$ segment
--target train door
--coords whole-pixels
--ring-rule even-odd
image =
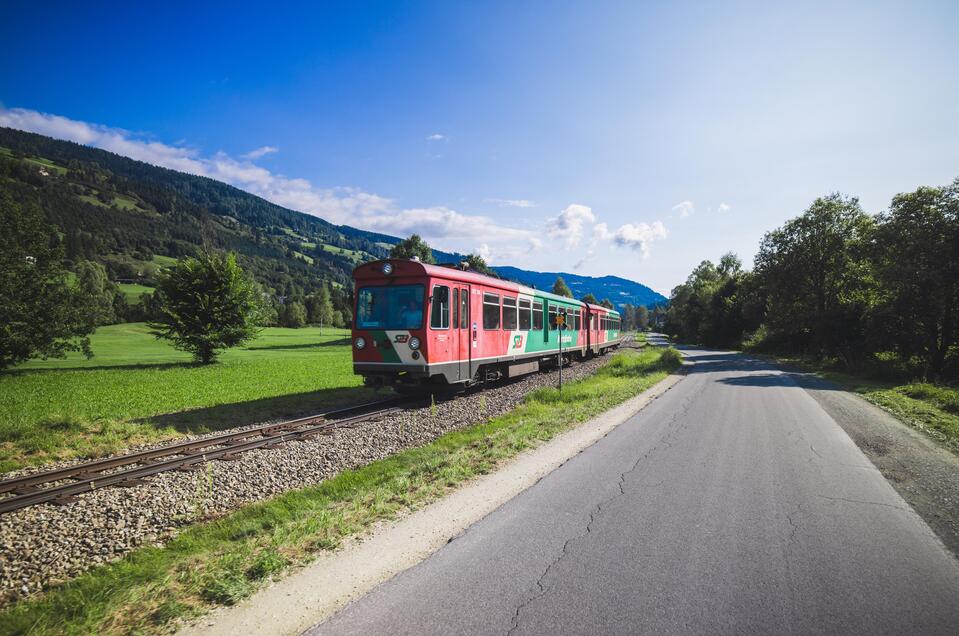
[[[473,340],[473,328],[470,309],[471,301],[470,286],[462,285],[454,289],[454,325],[451,331],[453,339],[453,350],[457,364],[458,380],[465,381],[472,377],[471,363]]]

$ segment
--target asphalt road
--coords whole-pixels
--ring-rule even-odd
[[[609,435],[476,524],[425,561],[388,581],[309,632],[315,634],[427,634],[844,633],[959,633],[959,564],[828,414],[790,375],[767,363],[729,353],[690,349],[686,352],[696,363],[688,377]]]

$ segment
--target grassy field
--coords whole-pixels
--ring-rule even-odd
[[[854,374],[838,370],[804,358],[779,356],[777,360],[813,372],[861,396],[868,401],[886,410],[907,424],[925,433],[955,453],[959,454],[959,388],[922,382],[903,383],[883,376],[887,374],[868,373]]]
[[[105,634],[166,632],[176,618],[201,615],[215,605],[234,604],[292,565],[310,562],[319,551],[334,549],[345,538],[363,531],[373,524],[438,499],[462,482],[492,471],[504,461],[617,404],[653,385],[679,364],[679,356],[672,350],[646,350],[641,353],[630,351],[619,353],[594,376],[566,385],[561,393],[552,388],[532,392],[518,408],[486,423],[444,435],[432,443],[341,474],[314,487],[282,495],[266,502],[248,506],[218,521],[193,526],[162,548],[144,547],[113,564],[101,566],[64,585],[53,588],[38,599],[21,602],[0,614],[0,632],[7,634]]]
[[[32,361],[0,375],[0,471],[76,456],[100,456],[140,443],[306,413],[328,405],[375,398],[372,391],[361,386],[361,379],[352,373],[348,330],[312,328],[294,329],[268,328],[250,345],[225,352],[218,364],[203,366],[192,363],[190,356],[151,336],[143,323],[133,323],[99,328],[91,339],[95,357],[88,360],[75,353],[64,360]]]
[[[152,294],[154,292],[154,288],[138,284],[132,284],[120,283],[118,286],[128,304],[135,304],[139,302],[140,296],[144,293]]]

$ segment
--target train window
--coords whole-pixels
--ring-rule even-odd
[[[500,324],[500,297],[496,294],[484,293],[483,300],[483,328],[489,330],[498,329]]]
[[[548,304],[548,311],[549,319],[548,317],[549,330],[556,330],[557,326],[556,323],[557,307],[554,305]]]
[[[534,301],[533,304],[532,321],[534,330],[543,330],[543,306],[542,302]]]
[[[424,285],[395,285],[378,287],[362,287],[357,294],[357,307],[356,328],[361,329],[416,329],[422,327]]]
[[[516,329],[517,325],[517,299],[503,296],[502,323],[503,330],[511,331]]]
[[[463,289],[460,301],[459,326],[462,329],[469,329],[469,292],[467,289]]]
[[[519,313],[518,326],[519,330],[527,331],[531,329],[531,302],[527,299],[519,299]]]
[[[574,310],[571,315],[572,329],[575,331],[579,331],[580,327],[580,315],[578,310]]]
[[[433,329],[448,329],[450,318],[450,300],[449,287],[443,286],[434,286],[431,300],[430,317],[430,327]]]

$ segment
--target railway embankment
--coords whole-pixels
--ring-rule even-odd
[[[546,388],[555,384],[555,374],[538,374],[491,390],[395,414],[307,441],[245,453],[232,462],[213,462],[197,472],[166,472],[139,486],[94,491],[65,506],[35,506],[0,516],[0,588],[8,608],[0,618],[0,625],[40,621],[41,631],[60,631],[57,621],[65,621],[80,631],[95,631],[119,619],[126,628],[145,629],[216,604],[231,603],[249,593],[261,581],[381,519],[435,497],[470,476],[492,470],[498,461],[596,412],[625,399],[666,373],[659,360],[659,350],[594,360],[563,370],[568,383],[561,396]],[[70,602],[77,593],[83,595],[84,603]]]

